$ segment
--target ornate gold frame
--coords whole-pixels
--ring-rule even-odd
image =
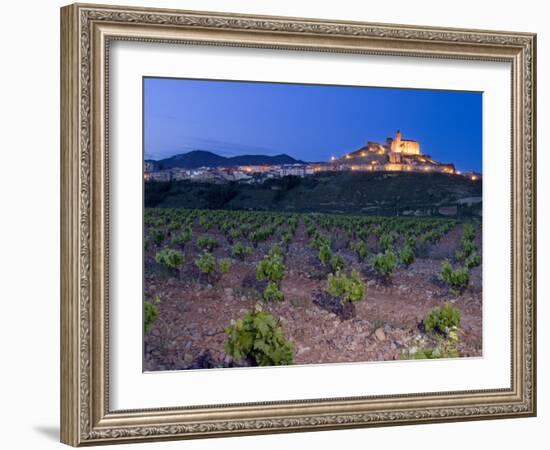
[[[152,440],[207,437],[450,421],[529,416],[536,415],[536,291],[535,131],[536,35],[527,33],[439,28],[320,20],[75,4],[61,8],[61,441],[74,446]],[[317,51],[507,61],[512,67],[512,300],[512,384],[510,389],[401,395],[381,397],[299,401],[153,410],[110,411],[108,395],[107,271],[108,175],[106,170],[108,159],[107,67],[109,42],[116,39]]]

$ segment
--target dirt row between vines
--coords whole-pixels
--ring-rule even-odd
[[[322,268],[318,260],[316,250],[309,248],[303,224],[299,225],[294,240],[285,252],[286,273],[281,286],[286,300],[279,303],[260,302],[264,310],[279,318],[288,338],[293,341],[295,350],[295,364],[383,361],[399,359],[403,350],[415,346],[425,337],[421,325],[422,320],[430,309],[450,301],[462,311],[461,327],[464,332],[459,347],[462,356],[482,356],[482,317],[481,266],[471,270],[470,286],[456,299],[438,279],[442,259],[452,257],[462,234],[462,227],[458,226],[436,243],[429,246],[409,268],[399,267],[387,284],[375,277],[366,262],[359,263],[354,253],[345,248],[338,250],[349,266],[359,270],[366,285],[366,299],[356,304],[356,317],[345,321],[314,303],[315,296],[324,291],[327,282],[314,274]],[[154,261],[154,256],[159,247],[152,246],[145,253],[145,298],[155,303],[159,313],[144,341],[144,370],[195,369],[239,365],[224,352],[225,328],[251,310],[260,299],[255,280],[255,267],[275,241],[261,243],[243,262],[233,259],[230,272],[212,280],[200,275],[193,261],[200,253],[194,243],[188,243],[184,248],[186,262],[177,274],[165,274]],[[221,246],[214,251],[216,258],[228,257],[230,245],[220,233],[208,232],[220,240]],[[477,229],[476,245],[481,249],[480,230]]]

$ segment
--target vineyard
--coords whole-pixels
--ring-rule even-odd
[[[482,351],[481,330],[481,228],[479,220],[466,221],[457,219],[385,217],[312,213],[289,213],[163,208],[146,208],[144,219],[144,352],[144,370],[163,370],[388,360],[480,356]]]

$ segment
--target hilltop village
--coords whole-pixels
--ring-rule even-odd
[[[189,180],[202,182],[223,183],[234,181],[249,183],[259,183],[271,178],[279,178],[290,175],[303,177],[321,172],[356,171],[371,172],[411,172],[428,173],[432,172],[463,176],[475,181],[481,177],[480,173],[468,172],[462,173],[456,170],[454,164],[438,162],[426,154],[422,154],[419,142],[402,138],[401,132],[398,130],[394,138],[388,137],[385,143],[369,142],[364,146],[357,150],[339,157],[333,156],[330,161],[324,162],[309,163],[299,162],[287,164],[260,164],[203,166],[194,168],[176,167],[165,169],[156,161],[145,161],[144,168],[144,178],[146,182],[157,181],[168,181]]]

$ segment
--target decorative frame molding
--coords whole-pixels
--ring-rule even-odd
[[[74,446],[152,440],[206,437],[451,421],[531,416],[536,415],[536,189],[535,131],[536,34],[408,26],[260,16],[76,4],[61,8],[61,441]],[[315,400],[132,411],[110,411],[108,393],[108,266],[108,194],[108,73],[109,43],[113,40],[131,40],[210,45],[442,58],[507,61],[512,65],[512,323],[512,385],[510,389]]]

